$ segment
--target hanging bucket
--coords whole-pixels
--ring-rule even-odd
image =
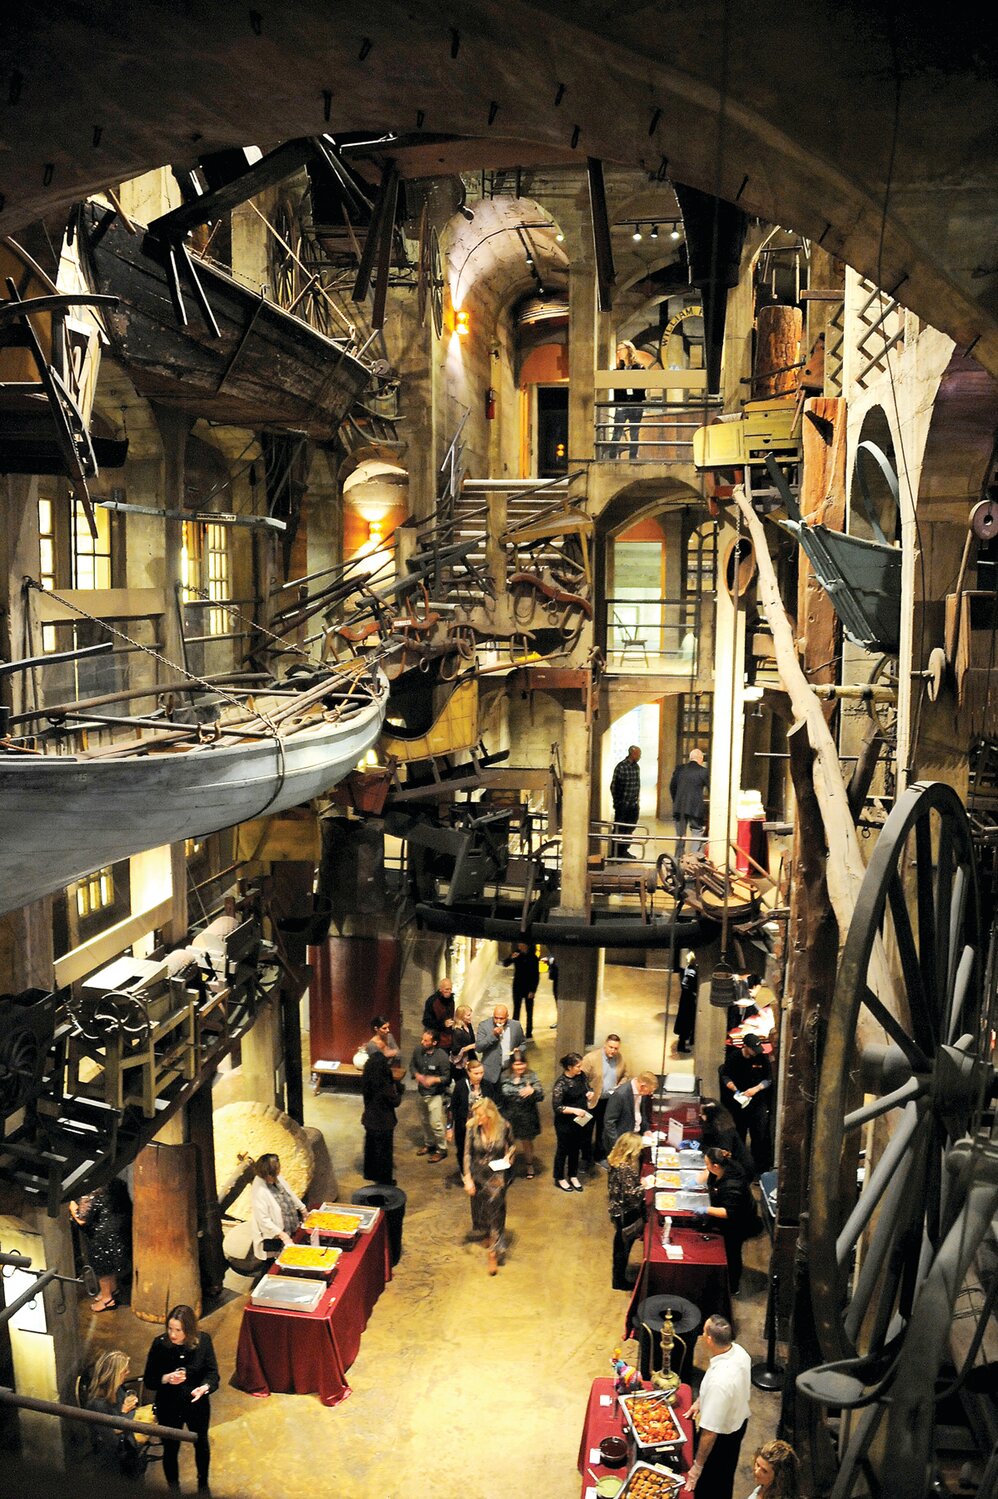
[[[710,983],[710,1005],[720,1008],[726,1008],[734,1003],[737,995],[737,987],[734,973],[728,964],[723,961],[713,970]]]

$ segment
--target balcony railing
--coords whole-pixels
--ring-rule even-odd
[[[615,461],[666,464],[691,462],[693,433],[710,419],[710,414],[720,406],[720,397],[707,394],[704,370],[627,369],[595,372],[594,440],[597,461]],[[631,402],[615,399],[625,388],[636,392]]]
[[[613,597],[607,599],[607,640],[606,661],[608,671],[645,674],[651,672],[693,676],[697,673],[702,607],[695,596],[680,598],[660,598],[640,599]]]

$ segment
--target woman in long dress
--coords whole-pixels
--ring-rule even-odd
[[[473,1105],[468,1123],[465,1145],[463,1171],[464,1187],[470,1198],[473,1233],[484,1235],[488,1254],[487,1266],[489,1275],[495,1275],[505,1253],[506,1189],[515,1150],[510,1123],[500,1115],[493,1101],[486,1098]]]
[[[630,1290],[625,1275],[631,1244],[643,1232],[646,1214],[645,1195],[640,1179],[642,1143],[641,1135],[629,1131],[618,1138],[608,1155],[608,1212],[615,1229],[612,1256],[612,1287],[616,1290]]]

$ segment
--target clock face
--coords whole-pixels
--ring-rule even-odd
[[[441,337],[443,330],[443,276],[439,238],[436,228],[429,223],[425,205],[421,217],[419,241],[420,245],[418,275],[418,310],[421,323],[425,323],[427,308],[431,313],[436,337]]]

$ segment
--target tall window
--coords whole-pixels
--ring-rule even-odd
[[[182,559],[182,580],[185,602],[197,601],[206,596],[209,601],[221,601],[230,597],[230,574],[227,531],[221,524],[184,521],[183,526]],[[201,633],[220,635],[228,631],[228,613],[220,608],[207,610],[207,629]]]
[[[692,749],[699,748],[703,750],[709,762],[711,743],[713,712],[713,694],[709,693],[683,694],[677,760],[677,764],[685,764]]]
[[[77,499],[72,509],[72,564],[73,586],[78,589],[107,590],[112,587],[111,548],[111,512],[100,506],[93,507],[97,536],[92,535],[83,504]]]
[[[52,591],[55,587],[55,562],[56,554],[54,505],[52,499],[47,497],[39,497],[38,505],[39,555],[39,581],[43,590]],[[57,650],[56,627],[45,623],[42,627],[42,650],[46,653],[51,653]]]
[[[115,898],[114,873],[111,866],[105,866],[79,883],[76,888],[77,910],[78,916],[83,919],[93,916],[113,905]]]
[[[717,526],[712,520],[701,524],[691,535],[687,544],[686,593],[689,597],[713,594],[716,588],[717,547]]]

